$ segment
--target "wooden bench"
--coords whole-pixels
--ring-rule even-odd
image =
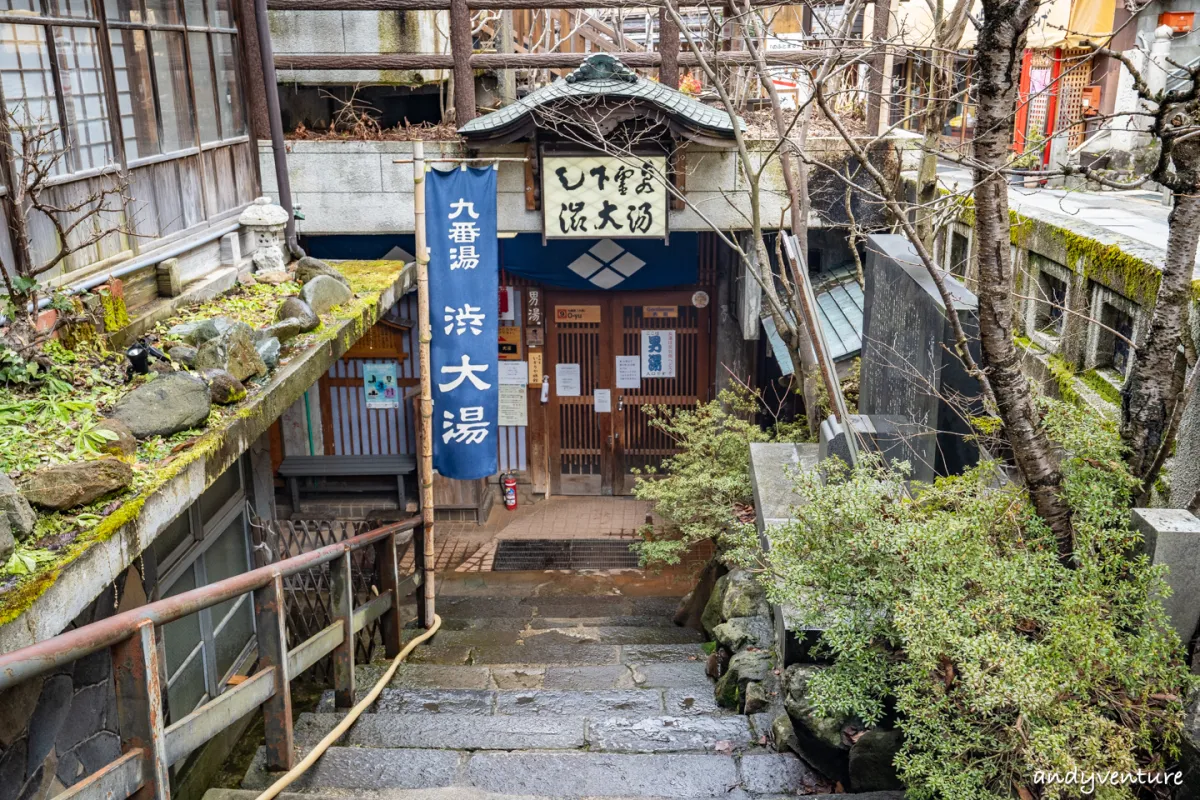
[[[292,502],[293,514],[300,510],[299,479],[307,477],[374,477],[381,476],[394,477],[397,482],[399,509],[404,510],[406,502],[405,485],[405,476],[416,472],[416,458],[410,455],[384,456],[380,455],[353,455],[349,456],[288,456],[283,459],[278,473],[288,481]]]

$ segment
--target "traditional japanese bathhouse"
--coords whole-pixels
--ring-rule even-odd
[[[519,483],[536,494],[628,494],[639,472],[659,466],[674,450],[670,438],[651,425],[652,407],[686,408],[709,400],[736,375],[769,379],[780,374],[762,330],[758,289],[727,242],[747,230],[750,195],[737,163],[734,132],[747,126],[721,109],[634,73],[610,55],[597,54],[562,79],[462,126],[456,142],[426,142],[425,153],[435,169],[456,169],[465,157],[497,168],[501,413],[495,434],[500,473],[516,472]],[[317,258],[394,258],[413,251],[411,146],[406,143],[364,143],[351,155],[326,153],[328,145],[299,143],[288,157],[294,180],[350,170],[355,178],[301,198],[309,212],[305,245]],[[324,377],[305,408],[293,409],[283,423],[287,454],[388,455],[416,452],[411,404],[389,409],[372,408],[366,378],[376,360],[392,361],[399,387],[410,390],[417,382],[415,295],[395,307],[388,322]],[[774,141],[747,136],[747,147],[755,159],[770,159],[759,198],[763,220],[782,220],[786,203]],[[492,493],[462,481],[438,481],[438,511],[474,510],[481,516]],[[835,267],[839,252],[810,237],[812,270]],[[845,192],[838,183],[828,207],[843,209]],[[433,323],[442,323],[442,309],[433,308]]]

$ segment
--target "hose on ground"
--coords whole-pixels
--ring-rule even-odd
[[[256,800],[272,800],[276,797],[314,765],[329,747],[333,745],[376,700],[383,689],[390,681],[401,663],[415,647],[435,634],[440,627],[442,620],[436,613],[431,627],[407,643],[392,661],[390,666],[363,699],[354,706],[332,731],[328,734],[297,764],[257,797]]]

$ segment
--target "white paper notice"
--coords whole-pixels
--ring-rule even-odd
[[[675,378],[675,330],[654,329],[656,330],[641,330],[641,378]]]
[[[594,392],[594,411],[598,413],[607,413],[611,412],[611,390],[607,389],[596,389]]]
[[[640,356],[616,356],[616,388],[622,388],[635,389],[640,388]]]
[[[555,391],[557,396],[564,397],[575,397],[581,395],[581,376],[579,364],[560,364],[556,365]]]
[[[527,414],[526,387],[522,385],[502,384],[498,386],[498,407],[497,426],[528,426]]]
[[[500,385],[518,385],[525,386],[528,378],[528,369],[526,361],[499,361],[497,365],[498,367],[498,379]]]

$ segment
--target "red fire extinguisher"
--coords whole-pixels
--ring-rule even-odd
[[[517,481],[514,475],[510,474],[505,474],[503,481],[503,489],[505,506],[508,510],[512,510],[516,509],[518,505],[517,490]]]

